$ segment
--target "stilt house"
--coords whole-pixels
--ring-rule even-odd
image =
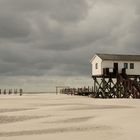
[[[130,76],[132,77],[139,76],[140,74],[140,55],[129,55],[113,54],[95,54],[93,58],[91,59],[92,69],[92,76],[100,77],[101,76],[107,76],[111,75],[114,76],[118,73],[125,73]]]
[[[94,81],[94,92],[93,96],[97,98],[140,98],[140,55],[130,55],[112,54],[95,54],[93,58],[91,59],[92,69],[92,77]]]

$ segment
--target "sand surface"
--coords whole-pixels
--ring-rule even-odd
[[[0,140],[78,140],[133,140],[140,140],[140,100],[130,99],[95,99],[86,97],[74,96],[63,95],[47,94],[36,94],[32,95],[25,95],[21,96],[15,95],[0,95]]]

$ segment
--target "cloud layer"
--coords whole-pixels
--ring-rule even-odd
[[[137,0],[76,0],[6,0],[0,0],[0,76],[39,76],[48,75],[57,76],[61,75],[66,76],[73,76],[90,75],[90,65],[89,61],[95,52],[113,53],[127,53],[140,54],[140,41],[139,37],[140,33],[140,2]]]

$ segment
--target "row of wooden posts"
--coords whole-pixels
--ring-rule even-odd
[[[93,95],[94,91],[94,87],[91,87],[87,86],[89,87],[77,88],[68,88],[70,87],[60,89],[59,93],[60,91],[60,95],[61,94],[76,95],[87,96]]]
[[[0,89],[0,93],[1,95],[4,94],[2,95],[10,94],[8,95],[13,94],[19,94],[21,96],[23,93],[23,89]]]

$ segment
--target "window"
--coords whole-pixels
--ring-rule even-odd
[[[134,69],[134,63],[130,63],[130,69]]]
[[[98,63],[96,63],[95,66],[96,69],[98,69]]]
[[[124,68],[127,69],[128,69],[128,63],[124,63]]]

